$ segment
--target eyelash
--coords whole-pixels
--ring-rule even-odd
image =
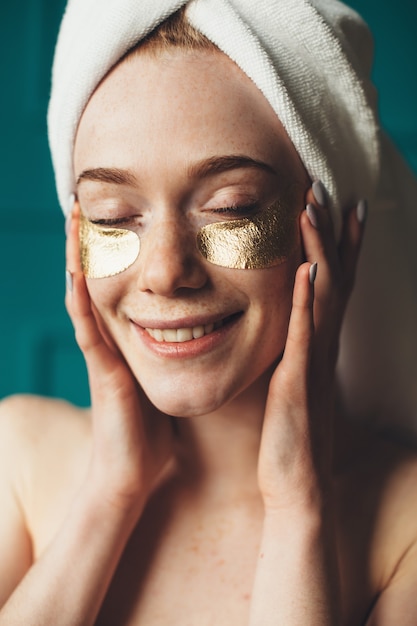
[[[122,218],[115,218],[91,220],[89,221],[93,224],[101,226],[116,226],[128,224],[131,220],[132,219],[128,217],[124,217]]]
[[[258,209],[257,204],[253,203],[252,204],[242,205],[233,205],[225,207],[221,207],[217,209],[213,209],[212,212],[218,214],[228,214],[236,216],[243,217],[251,214]]]
[[[249,215],[256,211],[258,208],[257,204],[253,203],[252,204],[242,205],[233,205],[210,210],[210,212],[220,215],[232,215],[235,217],[244,217]],[[90,220],[92,224],[102,226],[115,227],[125,225],[131,223],[132,218],[128,217],[122,217],[120,218],[105,218],[93,220]]]

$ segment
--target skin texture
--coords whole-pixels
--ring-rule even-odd
[[[270,107],[251,82],[222,54],[171,52],[152,58],[142,54],[116,68],[94,93],[80,122],[74,156],[75,171],[80,180],[67,243],[67,266],[71,280],[65,299],[88,370],[93,408],[85,412],[63,403],[36,398],[14,398],[4,402],[0,416],[0,493],[1,599],[0,624],[171,625],[175,624],[353,626],[368,624],[374,626],[416,626],[414,592],[417,583],[415,518],[417,466],[413,456],[370,438],[343,435],[344,449],[334,446],[333,380],[339,330],[353,282],[363,229],[353,207],[346,207],[340,244],[335,244],[329,212],[315,200],[302,164]],[[265,206],[283,194],[299,206],[300,239],[296,249],[282,265],[262,270],[234,270],[207,263],[195,248],[195,230],[220,218],[216,209],[256,201]],[[139,259],[119,276],[85,281],[78,258],[79,205],[90,219],[129,219],[123,226],[140,231],[142,247]],[[185,328],[217,321],[233,314],[234,322],[194,342],[156,344],[142,328]],[[246,165],[208,173],[207,162],[234,154],[267,163],[267,169]],[[319,262],[314,287],[309,280],[312,263]],[[314,225],[302,208],[312,203]]]

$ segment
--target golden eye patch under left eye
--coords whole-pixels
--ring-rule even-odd
[[[203,256],[213,264],[232,269],[264,269],[282,263],[294,249],[297,241],[298,232],[296,216],[296,212],[280,202],[277,202],[253,217],[214,223],[202,227],[197,236],[197,246]]]
[[[140,248],[140,240],[137,234],[133,231],[126,229],[111,228],[98,225],[91,222],[80,211],[80,227],[79,232],[81,265],[84,275],[89,278],[101,278],[113,276],[125,270],[135,262],[139,254]]]

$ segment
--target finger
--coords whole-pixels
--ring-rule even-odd
[[[84,354],[101,345],[102,341],[102,337],[94,314],[92,305],[83,274],[81,268],[79,248],[79,207],[77,202],[74,202],[73,209],[71,213],[71,219],[67,229],[66,260],[67,267],[70,277],[68,281],[69,292],[68,297],[68,308],[76,333],[77,342]]]
[[[72,204],[70,213],[68,215],[66,222],[66,233],[67,237],[66,242],[66,269],[71,272],[81,271],[79,244],[79,206],[74,197],[74,201]]]
[[[74,326],[76,339],[78,344],[84,355],[89,373],[97,378],[105,376],[110,376],[115,379],[119,370],[124,370],[124,365],[117,350],[111,349],[102,330],[102,326],[97,319],[98,314],[95,309],[91,301],[84,275],[80,272],[73,272],[73,287],[71,297],[70,315]]]
[[[73,285],[75,276],[82,274],[79,237],[80,211],[79,205],[77,201],[72,204],[71,218],[67,219],[66,226],[67,239],[66,250],[66,258],[67,270],[66,274],[67,286],[66,306],[71,318],[73,317],[72,312]],[[109,333],[97,310],[91,302],[87,289],[83,280],[76,278],[81,281],[81,285],[80,289],[81,293],[77,292],[77,297],[85,300],[85,304],[88,300],[88,306],[90,307],[96,322],[97,327],[101,336],[113,353],[120,353]]]
[[[338,328],[340,316],[340,265],[331,217],[328,209],[319,205],[310,188],[307,194],[307,208],[302,214],[300,220],[300,226],[306,258],[310,263],[317,262],[320,269],[315,283],[314,306],[314,317],[316,332],[316,342],[322,346],[318,352],[325,358],[328,352],[329,345],[332,344],[334,335]]]
[[[72,295],[73,289],[73,279],[74,273],[80,269],[78,234],[79,225],[78,218],[78,206],[75,200],[75,196],[71,196],[71,203],[70,210],[66,219],[65,227],[66,237],[66,247],[65,251],[66,257],[66,290],[65,303],[68,313],[71,318]]]
[[[103,340],[94,315],[84,276],[81,272],[73,272],[73,287],[71,301],[71,318],[75,327],[77,343],[83,352],[85,356],[96,349],[100,349]]]
[[[286,343],[283,357],[272,377],[268,394],[260,453],[259,476],[261,490],[268,499],[274,498],[276,479],[280,474],[276,467],[287,469],[292,466],[294,459],[293,452],[302,450],[302,457],[305,458],[304,447],[308,440],[309,373],[313,334],[313,316],[314,274],[317,266],[304,263],[298,268],[294,284],[293,301]],[[288,458],[288,450],[292,451]]]
[[[334,273],[337,275],[339,262],[333,222],[331,214],[327,203],[327,193],[324,187],[319,181],[315,181],[312,186],[308,191],[306,197],[306,209],[302,217],[304,228],[303,236],[305,235],[303,242],[307,261],[320,263],[320,280],[330,279]],[[316,296],[320,296],[320,288],[319,283],[316,286]],[[326,202],[324,205],[319,202],[316,196],[320,198],[321,202]]]
[[[102,375],[113,370],[116,364],[115,355],[109,348],[98,322],[97,313],[92,305],[85,278],[81,269],[79,246],[79,210],[78,203],[74,202],[71,220],[68,229],[66,251],[67,273],[67,286],[66,303],[68,312],[73,323],[77,342],[84,355],[90,376],[98,372]]]
[[[311,354],[314,332],[313,312],[314,290],[314,285],[317,269],[317,264],[304,263],[298,268],[295,280],[292,306],[286,343],[282,360],[278,369],[280,376],[284,376],[293,389],[300,391],[306,390],[306,384]]]
[[[356,270],[361,248],[367,215],[367,204],[365,200],[360,200],[356,207],[345,213],[342,228],[341,237],[339,245],[339,254],[343,284],[343,293],[345,300],[349,297],[354,285]]]

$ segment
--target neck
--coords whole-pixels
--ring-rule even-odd
[[[176,420],[178,449],[177,456],[182,479],[191,487],[206,495],[231,501],[260,497],[257,482],[257,465],[267,393],[271,372],[267,372],[234,400],[214,413],[193,418],[180,418]]]

